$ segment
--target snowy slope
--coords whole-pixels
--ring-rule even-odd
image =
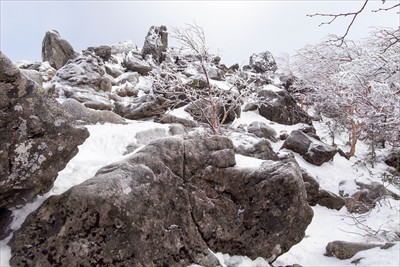
[[[306,237],[288,252],[280,257],[274,264],[275,266],[292,264],[296,263],[305,266],[355,266],[350,262],[355,259],[362,258],[360,264],[364,266],[400,266],[399,250],[400,246],[398,241],[394,247],[387,250],[373,249],[356,254],[353,259],[345,260],[324,256],[325,248],[328,242],[336,240],[371,242],[380,242],[394,241],[394,232],[400,232],[399,225],[399,202],[388,198],[369,213],[363,219],[370,228],[382,230],[375,236],[366,236],[364,231],[356,226],[344,207],[339,211],[329,209],[319,206],[313,207],[314,217],[306,232]],[[90,132],[90,137],[79,148],[79,152],[59,174],[52,190],[45,195],[37,198],[35,202],[13,210],[14,218],[12,229],[18,229],[28,214],[39,207],[41,203],[51,195],[63,193],[71,187],[92,177],[99,168],[128,156],[123,156],[127,145],[135,141],[135,134],[140,131],[156,127],[167,129],[169,125],[164,125],[151,122],[132,121],[126,125],[114,125],[110,124],[87,126]],[[302,157],[294,153],[298,163],[317,179],[323,189],[338,193],[339,189],[352,193],[356,188],[354,181],[379,181],[379,174],[385,167],[379,164],[375,169],[369,170],[361,165],[355,165],[360,158],[364,155],[366,147],[361,145],[358,153],[359,159],[355,158],[349,161],[337,155],[334,160],[318,167],[305,162]],[[277,132],[284,131],[290,132],[301,127],[301,125],[286,126],[273,123],[260,116],[256,111],[242,113],[242,117],[233,123],[233,127],[243,124],[247,125],[254,121],[261,121],[271,125]],[[234,266],[251,267],[270,266],[267,262],[260,258],[253,261],[245,257],[217,253],[223,266]],[[9,239],[0,241],[0,266],[9,266],[10,248],[6,245]],[[261,160],[237,155],[236,159],[238,166],[255,168],[261,165]],[[173,112],[176,116],[185,117],[190,117],[182,108]],[[324,130],[323,125],[316,125],[319,134],[324,138]],[[282,140],[272,144],[276,152],[281,148]],[[395,187],[390,189],[395,191]]]

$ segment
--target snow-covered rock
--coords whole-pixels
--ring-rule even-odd
[[[154,60],[159,63],[161,63],[165,58],[164,52],[165,52],[168,46],[168,34],[166,26],[161,25],[163,26],[151,26],[145,38],[145,41],[142,50],[142,58],[146,58],[147,55],[151,55]]]
[[[264,52],[256,54],[254,54],[250,57],[249,64],[253,70],[254,69],[257,72],[261,73],[268,72],[274,72],[278,69],[277,64],[271,52],[267,51]]]
[[[154,141],[126,160],[106,166],[97,172],[96,176],[58,196],[51,197],[35,212],[27,218],[21,229],[16,232],[10,242],[13,255],[10,263],[17,265],[23,262],[33,266],[39,262],[43,265],[60,264],[75,265],[100,264],[113,265],[117,262],[132,265],[155,266],[187,266],[192,263],[208,266],[215,266],[217,262],[210,263],[209,249],[234,254],[240,253],[255,258],[261,255],[271,261],[301,240],[313,214],[307,203],[305,190],[297,163],[266,162],[256,169],[233,167],[236,163],[232,143],[226,137],[212,136],[184,140],[180,138],[167,138]],[[42,250],[49,249],[53,256],[49,258]],[[36,243],[28,250],[24,249],[27,243]]]

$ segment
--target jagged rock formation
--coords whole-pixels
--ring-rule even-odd
[[[67,40],[61,38],[60,34],[55,30],[51,30],[46,32],[42,45],[42,61],[48,61],[50,65],[54,68],[58,70],[68,62],[68,60],[75,58],[78,54],[74,50]]]
[[[152,26],[149,30],[149,31],[145,39],[145,41],[142,50],[142,58],[146,58],[147,55],[151,55],[154,60],[159,63],[160,63],[165,60],[165,55],[163,54],[166,50],[168,46],[168,34],[166,26]]]
[[[250,67],[254,70],[259,73],[270,72],[274,72],[278,69],[277,64],[271,52],[267,51],[264,51],[266,52],[256,54],[256,53],[251,56],[249,62]]]
[[[224,137],[214,136],[188,139],[170,138],[160,139],[151,143],[125,161],[112,164],[99,170],[94,178],[72,188],[61,195],[51,197],[35,212],[31,214],[10,241],[13,256],[11,260],[12,265],[45,266],[65,265],[144,266],[186,266],[192,263],[216,267],[216,261],[210,262],[208,248],[226,253],[246,255],[252,258],[262,256],[272,261],[302,239],[313,213],[306,200],[306,195],[299,167],[293,162],[265,162],[259,169],[241,169],[236,167],[232,142]],[[36,244],[27,250],[25,244]]]
[[[29,202],[39,194],[43,194],[50,190],[58,173],[78,151],[77,147],[89,136],[87,129],[71,127],[71,117],[67,115],[56,101],[44,94],[43,90],[35,83],[24,76],[4,54],[0,52],[0,134],[1,138],[0,149],[0,208],[9,208]]]

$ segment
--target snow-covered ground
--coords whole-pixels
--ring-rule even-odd
[[[338,240],[361,242],[380,242],[395,241],[395,232],[400,233],[400,202],[387,198],[379,203],[375,209],[361,218],[370,229],[379,230],[376,235],[369,235],[357,226],[345,207],[338,211],[319,206],[313,207],[314,217],[306,232],[305,238],[288,252],[278,258],[274,265],[287,265],[296,263],[305,266],[355,266],[351,261],[361,258],[360,266],[400,266],[400,245],[399,241],[392,248],[385,250],[378,248],[360,252],[351,259],[347,260],[340,260],[334,257],[327,257],[323,255],[328,242]],[[137,132],[157,127],[168,129],[168,125],[164,125],[151,122],[133,121],[126,125],[114,125],[110,124],[87,126],[91,136],[79,148],[79,152],[67,165],[65,169],[60,172],[52,190],[43,196],[39,196],[34,202],[13,210],[14,220],[12,224],[12,230],[18,229],[28,214],[38,208],[50,195],[63,193],[71,187],[93,177],[98,169],[110,163],[123,159],[126,146],[136,140],[135,136]],[[337,194],[341,189],[351,194],[357,189],[354,181],[367,182],[375,181],[380,182],[380,175],[386,167],[380,163],[373,169],[357,163],[366,155],[367,147],[360,143],[358,147],[357,157],[347,160],[337,155],[332,162],[325,163],[319,167],[310,164],[303,160],[298,154],[294,153],[298,163],[317,179],[322,188]],[[253,261],[245,257],[216,253],[223,266],[253,267],[270,266],[267,262],[260,258]],[[277,132],[284,131],[290,132],[301,127],[302,125],[286,126],[271,122],[262,117],[256,112],[242,112],[242,117],[233,123],[233,127],[243,124],[247,125],[254,121],[261,121],[271,125]],[[6,245],[10,238],[0,241],[0,267],[9,266],[10,248]],[[237,164],[243,167],[258,167],[263,161],[237,155]],[[317,133],[324,139],[326,132],[322,124],[316,124]],[[186,113],[180,109],[173,112],[176,116],[189,117]],[[276,152],[281,148],[282,140],[271,144]],[[390,185],[388,188],[399,195],[399,190]],[[336,142],[340,144],[340,137]]]

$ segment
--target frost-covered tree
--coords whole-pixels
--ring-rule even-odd
[[[205,35],[203,29],[199,26],[195,24],[187,24],[186,28],[175,28],[172,36],[179,41],[182,47],[179,51],[175,51],[174,57],[176,62],[172,63],[164,62],[158,72],[153,72],[155,79],[154,89],[156,93],[162,94],[168,98],[175,97],[181,102],[188,103],[197,110],[199,119],[208,125],[213,134],[220,134],[222,125],[226,122],[229,117],[235,114],[239,114],[238,110],[245,99],[250,97],[251,91],[244,80],[238,74],[227,78],[225,88],[217,87],[211,78],[214,72],[219,72],[214,63],[216,57],[209,53],[206,43]],[[190,79],[184,74],[176,70],[180,58],[184,58],[195,68],[194,72],[200,74],[201,79]]]
[[[388,39],[381,36],[385,32],[394,32],[389,29],[376,29],[368,39],[358,43],[345,40],[341,46],[332,45],[326,42],[307,46],[297,52],[291,65],[292,71],[295,75],[301,78],[303,82],[302,86],[308,88],[309,96],[311,96],[317,110],[326,116],[332,118],[340,125],[347,127],[351,130],[351,149],[348,156],[354,156],[355,146],[358,139],[363,139],[371,142],[372,153],[376,143],[389,142],[394,146],[399,146],[400,140],[400,59],[399,55],[400,47],[399,42],[388,45]],[[400,38],[397,32],[396,38]]]

